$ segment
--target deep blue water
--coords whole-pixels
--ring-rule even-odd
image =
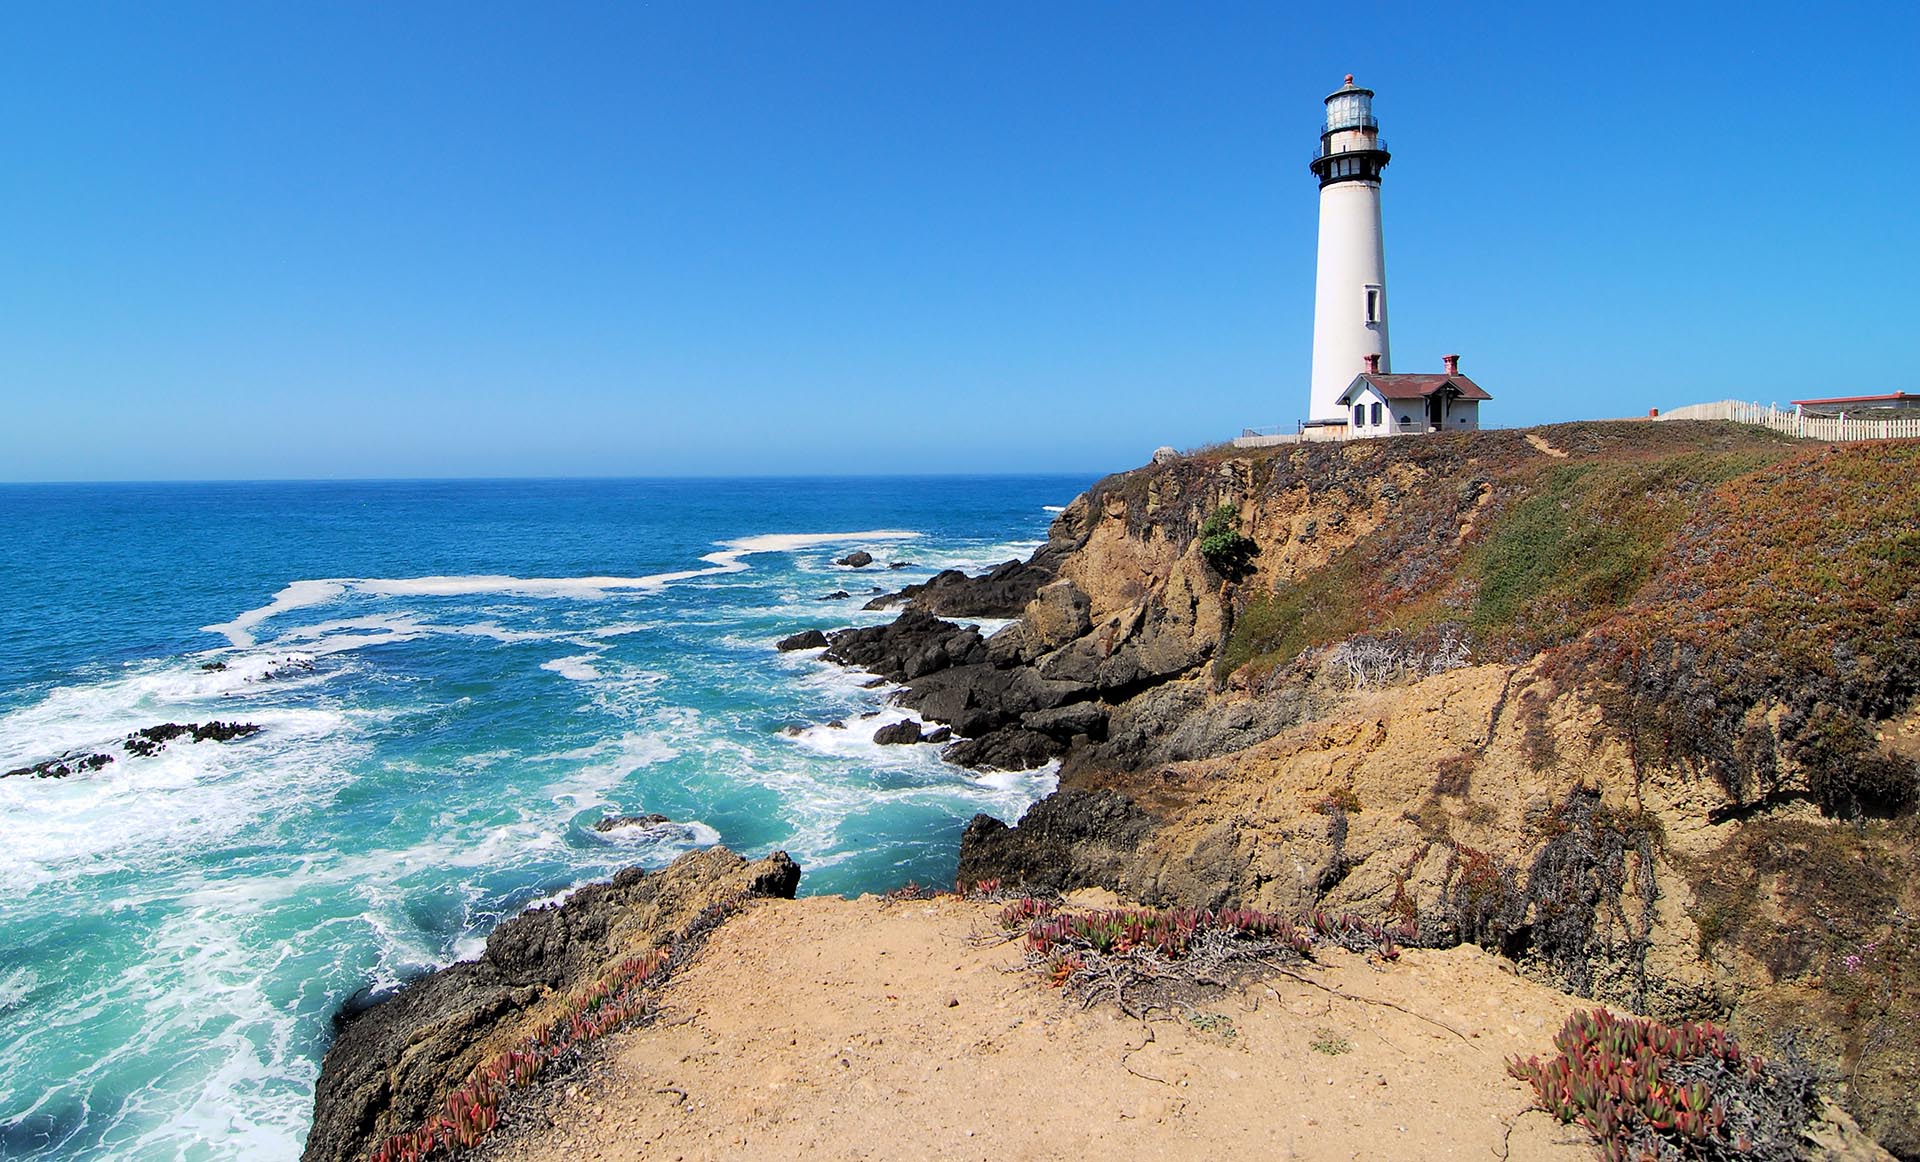
[[[884,619],[859,609],[873,585],[892,589],[948,566],[977,570],[1028,552],[1086,477],[400,482],[0,486],[0,770],[87,750],[116,754],[112,766],[61,780],[0,778],[0,1158],[296,1158],[332,1013],[346,997],[473,953],[499,919],[578,884],[718,841],[750,855],[785,847],[805,867],[802,892],[854,892],[951,879],[961,825],[977,810],[1013,815],[1052,784],[1050,773],[984,777],[940,764],[935,747],[874,747],[872,730],[905,715],[847,671],[772,647],[786,633]],[[261,734],[231,743],[176,741],[150,759],[125,755],[116,743],[139,727],[219,718],[261,724]],[[600,834],[590,825],[607,812],[667,814],[675,825]],[[909,568],[847,571],[831,561],[859,547]]]

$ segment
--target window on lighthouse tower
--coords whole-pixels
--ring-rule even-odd
[[[1380,290],[1379,286],[1367,286],[1365,292],[1365,319],[1368,324],[1374,324],[1378,322],[1378,314]]]

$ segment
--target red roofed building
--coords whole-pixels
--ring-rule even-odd
[[[1478,404],[1493,398],[1469,378],[1458,373],[1458,355],[1443,356],[1446,370],[1438,374],[1397,374],[1377,372],[1378,357],[1368,359],[1369,370],[1355,377],[1336,402],[1347,414],[1346,438],[1358,438],[1449,431],[1478,430]]]

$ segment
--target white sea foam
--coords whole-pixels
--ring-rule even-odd
[[[562,677],[573,681],[587,682],[598,681],[605,675],[593,664],[598,656],[589,654],[564,657],[552,660],[542,664],[541,669],[557,673]]]
[[[644,825],[624,825],[605,831],[591,832],[597,839],[610,844],[647,851],[670,850],[673,854],[719,844],[722,838],[717,830],[697,820],[664,822]]]
[[[333,710],[249,709],[247,719],[264,727],[261,734],[232,743],[174,741],[153,757],[136,758],[114,750],[118,760],[98,770],[58,780],[0,779],[0,814],[8,819],[8,841],[0,846],[0,881],[26,886],[42,884],[67,872],[85,875],[111,871],[133,861],[204,848],[233,835],[295,798],[329,793],[344,780],[341,768],[356,746],[346,716]],[[117,717],[110,711],[101,717],[129,730],[152,724],[156,716]],[[76,731],[97,732],[104,723],[98,719],[73,725]],[[93,749],[107,744],[101,739],[74,749]]]
[[[351,593],[388,597],[428,596],[445,597],[493,594],[540,598],[595,599],[619,592],[652,592],[692,579],[746,571],[745,557],[758,553],[787,552],[830,543],[895,541],[917,538],[922,534],[907,530],[869,530],[850,532],[785,534],[765,534],[721,542],[721,550],[701,556],[709,567],[632,577],[596,576],[565,578],[527,578],[504,575],[461,575],[390,579],[372,578],[337,578],[302,580],[289,583],[265,606],[246,611],[229,621],[202,627],[208,632],[224,634],[235,647],[256,645],[255,629],[265,621],[294,610],[334,602]]]
[[[1061,513],[1066,511],[1066,506],[1058,505],[1042,505],[1043,510],[1052,513]]]
[[[572,752],[583,765],[547,786],[545,791],[554,803],[579,810],[604,804],[606,793],[637,770],[677,758],[681,752],[656,734],[635,732],[603,742],[580,752]]]
[[[21,967],[0,978],[0,1012],[9,1011],[24,1002],[39,982],[39,978],[31,969]]]
[[[268,605],[242,613],[229,622],[203,627],[205,631],[225,634],[235,646],[245,647],[255,645],[252,629],[269,618],[297,609],[329,602],[338,597],[343,589],[342,583],[333,580],[317,579],[292,582],[277,593]]]

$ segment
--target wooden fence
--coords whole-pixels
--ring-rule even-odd
[[[1895,419],[1854,419],[1843,415],[1829,416],[1809,414],[1768,405],[1726,400],[1717,402],[1689,405],[1658,414],[1656,420],[1723,420],[1762,426],[1794,437],[1833,442],[1889,439],[1920,438],[1920,417]]]

